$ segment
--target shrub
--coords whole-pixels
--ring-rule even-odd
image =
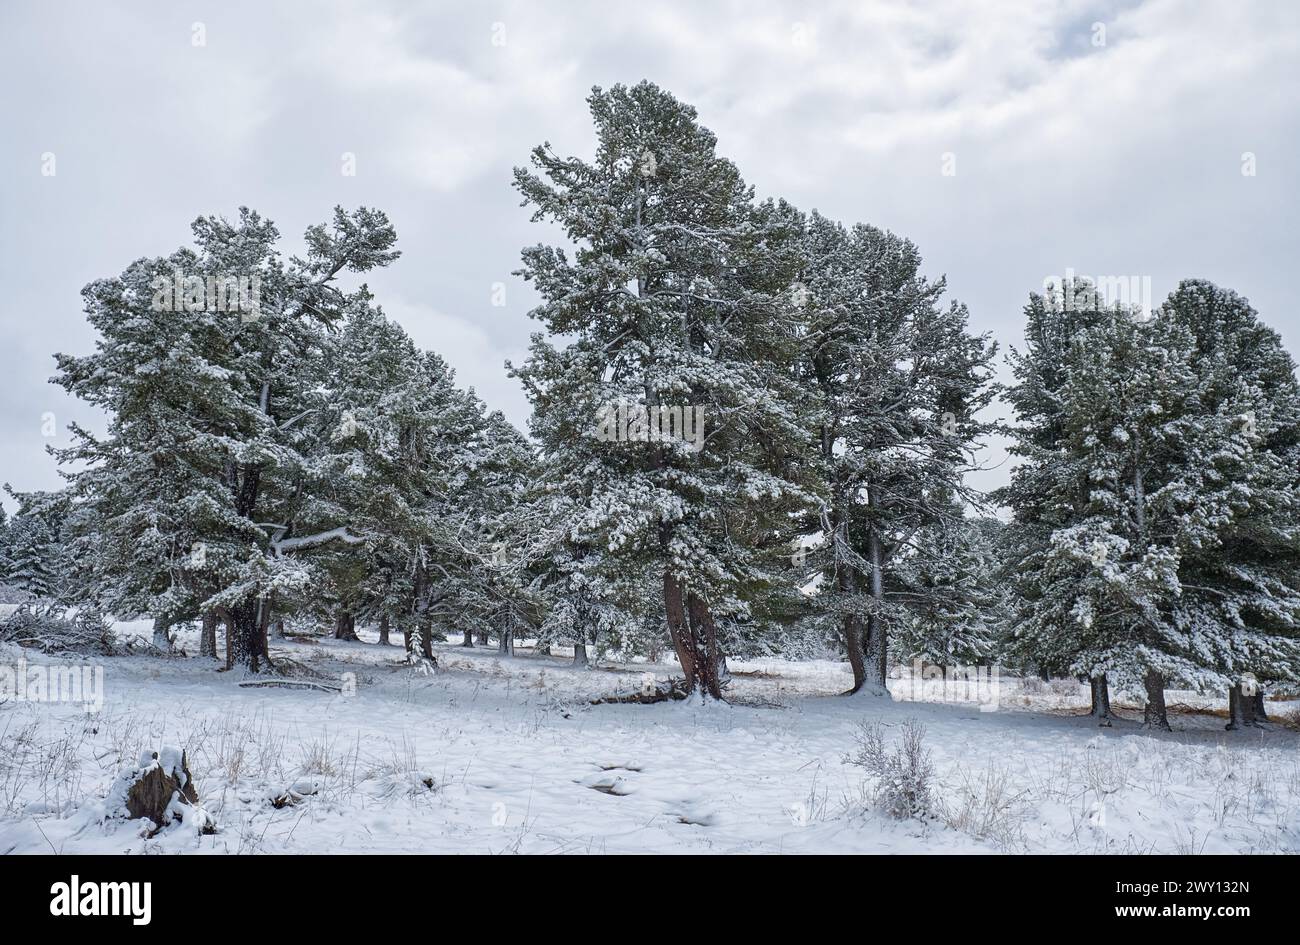
[[[875,781],[871,791],[871,802],[883,812],[897,819],[927,816],[932,810],[931,782],[933,775],[930,753],[923,745],[925,727],[914,719],[903,723],[901,743],[897,746],[887,748],[881,723],[862,724],[857,735],[857,753],[846,758],[847,763],[862,767]]]

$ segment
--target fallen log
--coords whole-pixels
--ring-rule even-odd
[[[300,680],[280,678],[241,681],[238,685],[243,688],[281,688],[313,690],[338,694],[342,692],[342,687],[306,680]]]
[[[659,683],[651,690],[644,689],[636,693],[621,695],[613,695],[591,700],[590,704],[594,705],[609,704],[655,704],[670,701],[681,701],[687,699],[691,693],[686,689],[684,680],[674,680],[664,683]]]

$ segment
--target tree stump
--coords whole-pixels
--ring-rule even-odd
[[[150,837],[172,822],[189,822],[201,833],[212,833],[215,829],[211,819],[199,806],[199,798],[188,766],[186,754],[182,749],[164,746],[161,751],[147,750],[141,754],[137,768],[123,771],[119,774],[114,793],[129,819],[147,819],[154,825]]]

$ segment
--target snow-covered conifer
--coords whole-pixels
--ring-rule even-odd
[[[553,337],[535,336],[528,361],[516,369],[534,405],[533,432],[546,458],[567,472],[559,493],[580,501],[569,539],[601,551],[602,567],[628,575],[650,570],[659,575],[674,646],[691,689],[720,696],[719,616],[742,616],[776,579],[772,566],[787,543],[790,511],[810,501],[793,462],[808,449],[807,393],[793,383],[800,319],[790,295],[797,259],[798,214],[782,203],[757,203],[733,164],[717,155],[715,137],[697,123],[695,111],[650,83],[593,91],[589,101],[598,143],[594,160],[560,156],[547,144],[533,150],[533,171],[518,169],[515,183],[537,219],[554,221],[568,234],[574,249],[538,245],[524,250],[524,273],[544,299],[533,313]],[[739,529],[754,540],[735,540]]]

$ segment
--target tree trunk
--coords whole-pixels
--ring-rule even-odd
[[[472,630],[467,626],[463,633],[462,646],[472,648],[474,645],[473,635]]]
[[[258,609],[258,630],[260,641],[261,651],[269,663],[269,634],[270,620],[273,607],[272,595],[259,601]]]
[[[200,638],[200,656],[212,658],[217,657],[216,642],[216,629],[218,617],[215,611],[208,611],[203,614]]]
[[[574,645],[573,665],[576,667],[588,667],[589,663],[587,651],[585,643],[579,642]]]
[[[1090,678],[1091,700],[1090,715],[1101,720],[1102,726],[1110,726],[1112,717],[1109,698],[1108,682],[1106,676],[1102,674]]]
[[[663,577],[666,617],[671,639],[685,677],[685,688],[689,691],[694,691],[696,687],[696,658],[695,649],[687,623],[683,593],[680,583],[671,571],[665,570]]]
[[[432,649],[432,617],[429,612],[428,586],[429,582],[426,565],[422,557],[417,559],[414,577],[414,590],[412,619],[414,623],[413,635],[407,638],[407,659],[414,664],[417,660],[411,644],[418,643],[421,659],[436,666],[437,662]]]
[[[351,641],[356,641],[359,639],[356,634],[355,629],[355,616],[346,610],[341,609],[337,612],[336,619],[336,627],[334,635],[335,639]]]
[[[866,682],[867,676],[862,620],[857,614],[848,613],[843,616],[843,632],[846,651],[853,677],[853,685],[846,695],[858,692]],[[837,563],[838,583],[841,590],[851,597],[856,590],[856,574],[849,564]]]
[[[390,624],[388,614],[381,615],[379,623],[379,645],[386,646],[390,645]]]
[[[1147,700],[1144,712],[1143,728],[1171,731],[1167,716],[1167,711],[1164,694],[1165,680],[1163,676],[1154,669],[1149,669],[1144,678]]]
[[[155,647],[164,652],[170,652],[172,649],[172,641],[169,633],[170,621],[163,617],[157,616],[153,620],[152,642]]]
[[[498,650],[501,655],[514,656],[514,641],[513,630],[510,628],[504,628],[499,631]]]
[[[845,694],[852,694],[858,692],[866,682],[867,674],[863,636],[862,624],[858,616],[849,614],[844,616],[844,628],[845,644],[853,678],[852,688]]]
[[[251,598],[242,602],[229,611],[228,632],[232,645],[228,645],[228,664],[231,667],[239,664],[252,673],[260,672],[262,663],[266,658],[264,627],[257,598]]]
[[[1225,727],[1226,730],[1231,731],[1236,730],[1241,727],[1242,720],[1241,699],[1240,691],[1238,685],[1234,684],[1228,688],[1228,701],[1229,719],[1228,723]]]
[[[283,618],[279,618],[274,621],[273,628],[274,626],[273,636],[275,639],[282,640],[286,638],[285,624]]]
[[[696,653],[696,672],[700,693],[722,700],[721,677],[721,656],[718,644],[716,627],[707,603],[693,593],[687,593],[687,611]]]
[[[218,608],[218,614],[225,628],[225,670],[233,669],[235,658],[235,640],[236,632],[233,617],[227,608]]]
[[[871,663],[869,671],[872,681],[883,689],[887,687],[888,642],[886,624],[881,615],[883,600],[883,551],[878,532],[874,526],[869,530],[868,551],[871,570],[871,595],[876,604],[868,621],[868,627]],[[869,490],[869,503],[875,505],[874,490]]]
[[[722,699],[720,672],[720,652],[715,624],[707,603],[694,593],[685,592],[675,575],[666,570],[664,574],[665,609],[671,638],[686,677],[686,690],[717,699]]]
[[[409,658],[413,659],[414,654],[413,643],[413,636],[412,631],[409,626],[404,626],[402,630],[404,645],[404,649]]]
[[[1253,699],[1253,714],[1257,722],[1266,722],[1270,721],[1266,712],[1263,688],[1257,687]]]

